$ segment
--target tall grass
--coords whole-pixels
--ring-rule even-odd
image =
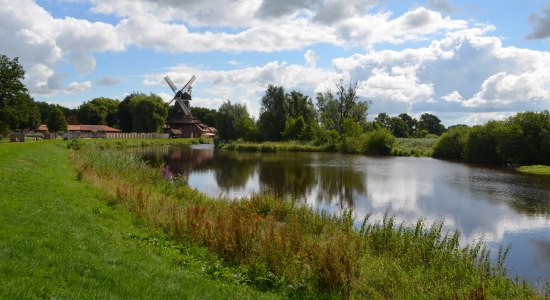
[[[482,243],[460,247],[458,233],[444,233],[442,222],[428,226],[420,219],[415,226],[396,225],[393,218],[386,216],[381,223],[372,223],[366,218],[362,227],[358,229],[353,226],[353,214],[350,210],[338,215],[315,211],[308,207],[270,195],[256,195],[236,201],[209,198],[183,184],[169,182],[162,179],[160,170],[150,168],[137,157],[112,150],[95,147],[84,147],[73,155],[74,166],[83,173],[85,179],[107,190],[112,196],[113,205],[122,205],[147,222],[161,228],[176,240],[206,246],[226,264],[241,266],[252,283],[260,287],[282,289],[292,296],[303,297],[316,295],[347,298],[445,298],[458,297],[467,298],[473,295],[503,298],[523,298],[536,297],[532,289],[506,277],[503,263],[491,264],[488,251]]]
[[[269,142],[257,143],[249,142],[234,141],[230,142],[217,144],[217,149],[233,150],[245,152],[261,152],[265,153],[288,152],[316,152],[325,151],[324,147],[294,141],[284,142]]]
[[[437,142],[439,138],[397,138],[397,142],[391,151],[391,155],[398,156],[409,156],[424,157],[428,157],[432,156],[433,148]]]

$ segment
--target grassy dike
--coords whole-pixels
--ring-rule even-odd
[[[160,229],[173,240],[175,245],[194,245],[208,248],[214,258],[205,268],[211,276],[229,278],[242,285],[252,285],[265,290],[276,291],[288,297],[307,298],[428,299],[452,298],[465,299],[526,299],[539,297],[528,284],[507,278],[504,262],[507,251],[502,251],[496,264],[491,262],[483,244],[458,245],[459,233],[444,233],[441,223],[427,225],[420,219],[415,226],[398,226],[392,217],[386,217],[383,222],[371,223],[366,219],[360,229],[353,227],[353,212],[346,212],[341,215],[331,215],[317,212],[288,200],[279,199],[268,195],[254,195],[238,201],[228,201],[224,199],[211,199],[176,180],[168,181],[162,178],[160,170],[148,167],[139,157],[117,151],[101,143],[91,143],[72,153],[72,160],[78,177],[109,194],[105,199],[107,207],[123,208],[131,212],[144,224]]]
[[[97,299],[175,299],[274,298],[272,294],[259,292],[248,287],[236,285],[226,280],[215,280],[204,271],[212,268],[212,259],[207,251],[201,248],[172,242],[162,231],[150,226],[123,208],[112,204],[110,197],[101,187],[95,187],[86,182],[77,180],[77,174],[69,162],[69,152],[64,141],[37,141],[39,142],[0,143],[0,299],[27,299],[31,298],[66,299],[70,298]],[[134,143],[151,143],[151,141],[139,141]]]
[[[542,165],[533,165],[531,166],[522,166],[517,169],[520,172],[531,174],[540,175],[550,175],[550,166]]]

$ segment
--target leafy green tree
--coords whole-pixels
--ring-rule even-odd
[[[432,114],[426,113],[425,113],[421,115],[419,120],[417,124],[418,130],[426,130],[431,134],[440,135],[445,131],[445,127],[441,124],[441,120],[436,116]]]
[[[22,82],[26,73],[23,68],[19,63],[18,58],[11,59],[4,55],[0,54],[0,135],[4,136],[11,130],[21,130],[29,127],[33,104],[33,101],[30,96],[26,87]]]
[[[390,117],[389,115],[388,115],[384,112],[377,114],[377,117],[375,117],[374,121],[378,122],[381,126],[386,128],[389,129]]]
[[[464,148],[467,141],[467,136],[469,131],[469,127],[465,125],[457,126],[450,127],[448,131],[443,134],[438,141],[433,150],[433,156],[437,158],[460,159],[464,157]]]
[[[29,116],[27,128],[31,130],[35,130],[36,129],[40,126],[41,122],[40,112],[38,106],[35,102],[31,107],[29,112]]]
[[[125,132],[130,132],[134,131],[133,125],[134,126],[132,109],[131,104],[132,99],[139,96],[144,97],[148,95],[141,93],[134,92],[124,98],[118,106],[117,114],[119,122],[119,129]]]
[[[408,136],[412,136],[415,135],[416,131],[417,124],[417,120],[406,113],[403,113],[398,116],[398,117],[402,119],[407,125],[408,129]]]
[[[395,137],[399,137],[403,138],[409,136],[409,128],[406,122],[402,119],[398,117],[391,117],[388,123],[388,128],[392,133]]]
[[[235,140],[241,138],[247,140],[255,140],[256,128],[253,119],[250,117],[246,107],[244,104],[232,104],[229,100],[222,104],[216,115],[216,126],[220,139],[225,140]]]
[[[506,121],[498,142],[498,151],[501,157],[506,161],[525,165],[534,164],[543,164],[550,165],[550,114],[548,109],[539,113],[533,112],[527,112],[519,113],[511,117]]]
[[[316,117],[317,113],[314,105],[310,97],[296,91],[293,91],[286,95],[287,109],[287,116],[283,133],[283,138],[290,140],[313,140],[316,132],[318,131],[318,125]]]
[[[350,81],[349,87],[345,87],[342,80],[337,86],[336,96],[330,90],[323,93],[318,93],[316,98],[321,122],[324,129],[329,130],[335,129],[338,133],[343,134],[345,130],[344,121],[349,118],[363,127],[366,125],[366,118],[370,102],[360,101],[357,95],[357,83],[353,86]]]
[[[502,158],[497,151],[497,147],[498,141],[504,127],[503,122],[497,121],[490,121],[484,125],[475,126],[470,129],[467,136],[467,140],[464,147],[464,155],[466,159],[471,162],[482,163],[491,163],[496,164],[502,162]]]
[[[80,123],[85,124],[93,124],[113,126],[118,126],[118,109],[119,101],[113,99],[100,97],[84,103],[78,107],[78,119]]]
[[[278,141],[282,140],[282,134],[284,130],[287,117],[287,103],[284,88],[279,86],[269,85],[264,96],[261,98],[261,108],[258,125],[260,136],[263,140]]]
[[[138,132],[150,133],[151,132],[162,132],[163,127],[168,113],[168,105],[159,96],[152,94],[148,95],[141,94],[132,98],[130,103],[133,123],[133,131]]]
[[[47,124],[49,132],[56,133],[56,132],[65,131],[67,130],[67,126],[68,124],[64,114],[62,110],[58,107],[54,107],[51,111],[48,119]]]
[[[210,127],[214,127],[215,125],[215,120],[216,112],[218,112],[214,109],[210,109],[201,107],[191,107],[191,111],[193,116],[199,120],[204,124]]]

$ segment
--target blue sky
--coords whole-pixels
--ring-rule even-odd
[[[162,78],[167,74],[181,87],[193,74],[198,77],[193,90],[193,105],[217,109],[226,100],[246,104],[253,116],[258,116],[260,99],[269,84],[282,85],[287,90],[300,90],[315,99],[315,93],[333,89],[340,80],[357,82],[360,98],[372,101],[369,118],[383,111],[393,115],[405,112],[415,116],[428,111],[438,115],[447,126],[460,123],[477,124],[492,119],[502,119],[520,111],[550,109],[550,3],[546,1],[478,1],[438,0],[417,1],[335,0],[243,0],[239,1],[113,0],[66,0],[14,1],[0,0],[0,53],[18,58],[27,72],[25,82],[35,100],[75,107],[96,97],[122,98],[134,91],[158,94],[168,102],[173,94]]]

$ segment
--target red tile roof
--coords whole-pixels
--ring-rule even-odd
[[[68,131],[73,131],[92,132],[121,132],[121,130],[104,125],[68,125],[67,130]],[[37,130],[38,131],[48,131],[47,125],[43,124],[41,124]]]

